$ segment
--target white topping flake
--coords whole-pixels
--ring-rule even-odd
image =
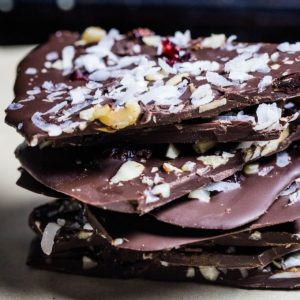
[[[171,159],[174,159],[178,157],[180,153],[180,149],[179,151],[173,144],[169,144],[166,154],[166,158],[167,157]]]
[[[276,154],[276,165],[281,168],[285,167],[290,164],[291,160],[291,158],[287,152],[285,151],[281,152]]]
[[[226,87],[234,85],[234,83],[228,80],[223,76],[215,72],[207,72],[206,75],[206,79],[208,82],[217,86],[224,87]]]
[[[217,280],[218,277],[220,273],[217,269],[216,267],[212,266],[200,266],[199,268],[200,272],[205,279],[209,281],[213,281]]]
[[[145,166],[141,164],[134,161],[128,161],[122,164],[122,165],[117,172],[111,179],[110,182],[114,184],[116,184],[123,181],[129,181],[140,176],[144,170]]]
[[[61,227],[61,226],[56,223],[52,222],[51,222],[47,224],[43,232],[43,234],[41,242],[41,248],[43,252],[47,255],[49,255],[52,253],[52,249],[54,244],[54,240],[57,233]]]
[[[210,102],[214,99],[213,92],[210,85],[209,84],[205,84],[196,88],[196,90],[192,93],[191,98],[191,104],[192,102],[193,106],[198,107],[204,104],[206,104]]]
[[[206,190],[204,189],[206,188],[200,188],[190,192],[188,196],[188,198],[195,199],[199,200],[200,202],[209,203],[210,201],[210,192]]]
[[[277,47],[278,50],[282,52],[289,52],[291,53],[300,51],[300,42],[297,42],[293,44],[287,43],[289,42],[286,42],[279,44]]]
[[[29,75],[33,75],[37,74],[37,70],[38,69],[34,68],[30,67],[32,68],[27,68],[25,72],[25,74]]]
[[[153,187],[153,189],[151,191],[152,194],[155,195],[160,195],[165,198],[169,197],[170,195],[170,184],[166,183],[161,183],[163,184],[159,184]]]
[[[260,93],[261,92],[265,90],[266,88],[272,84],[272,77],[273,76],[268,75],[264,76],[261,80],[258,85],[258,89]]]
[[[212,34],[210,37],[204,38],[202,42],[201,41],[201,46],[204,48],[211,48],[216,49],[221,47],[225,45],[226,37],[224,34]]]
[[[269,104],[263,103],[258,106],[256,113],[257,117],[257,125],[253,128],[256,130],[261,130],[265,129],[270,130],[275,129],[279,129],[280,125],[279,121],[281,116],[282,110],[278,108],[276,103]]]
[[[74,46],[67,46],[63,48],[62,53],[62,66],[64,70],[64,75],[69,74],[73,66],[73,59],[75,55],[75,50]]]
[[[84,270],[91,269],[97,266],[97,262],[94,261],[90,258],[86,256],[83,256],[82,259],[82,267]]]

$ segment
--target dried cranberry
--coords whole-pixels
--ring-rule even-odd
[[[167,58],[167,62],[171,65],[172,65],[177,62],[186,61],[190,59],[190,52],[189,54],[186,50],[182,50],[176,45],[168,39],[164,39],[163,41],[162,39],[162,55]]]
[[[75,81],[88,81],[88,75],[83,72],[80,70],[75,70],[72,74],[71,72],[70,78],[69,76],[70,80]]]
[[[145,36],[149,36],[154,35],[154,32],[147,28],[137,28],[135,29],[130,33],[134,38],[139,39]]]

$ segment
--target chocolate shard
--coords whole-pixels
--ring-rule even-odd
[[[257,288],[264,289],[268,288],[277,289],[290,289],[299,287],[299,272],[296,268],[283,271],[273,266],[272,263],[264,267],[250,269],[246,268],[238,268],[234,269],[228,268],[218,268],[214,266],[201,266],[193,267],[182,265],[173,265],[163,261],[148,259],[142,261],[128,262],[121,260],[112,260],[108,259],[103,252],[94,253],[91,249],[83,249],[76,251],[60,253],[52,256],[50,262],[47,256],[42,253],[39,246],[39,240],[32,242],[30,253],[27,262],[30,266],[43,269],[81,275],[114,278],[141,278],[154,280],[175,281],[184,281],[214,283],[245,288]],[[290,253],[299,249],[299,245],[290,248]],[[284,255],[289,253],[287,249],[282,253],[281,257],[286,258]],[[279,254],[275,248],[273,259]],[[212,255],[216,259],[218,259],[218,254]],[[237,261],[240,256],[236,256]]]
[[[57,32],[44,44],[36,48],[20,63],[15,88],[16,99],[7,109],[6,123],[16,127],[32,146],[49,139],[62,139],[73,136],[96,134],[102,131],[113,132],[131,128],[150,128],[196,118],[211,118],[234,109],[238,110],[267,102],[278,102],[298,97],[297,75],[288,75],[291,79],[280,78],[283,73],[298,74],[299,64],[297,52],[291,52],[276,44],[260,44],[237,43],[223,36],[221,41],[216,47],[210,44],[215,37],[203,38],[193,40],[187,37],[184,42],[175,37],[146,36],[142,38],[121,35],[112,29],[107,35],[103,34],[98,43],[90,43],[85,36],[70,32]],[[245,69],[240,70],[241,63]]]
[[[237,173],[233,177],[215,184],[214,183],[189,194],[189,196],[178,200],[153,212],[153,214],[158,220],[182,227],[206,229],[214,229],[227,230],[243,226],[257,219],[264,214],[275,201],[282,190],[289,186],[294,180],[300,177],[300,158],[298,154],[299,148],[281,155],[287,155],[288,159],[285,166],[278,163],[279,156],[275,157],[264,162],[259,161],[253,165],[249,165],[244,168],[244,172]],[[203,197],[202,193],[212,194],[209,200]],[[246,175],[247,171],[254,174]],[[255,190],[255,196],[253,196],[253,190]],[[257,170],[252,170],[252,168],[257,168]],[[195,199],[198,195],[199,199]]]

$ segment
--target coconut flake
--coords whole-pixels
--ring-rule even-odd
[[[282,52],[289,52],[291,53],[300,51],[300,42],[297,42],[293,44],[287,43],[289,42],[286,42],[279,44],[277,47],[278,50]]]
[[[287,279],[296,278],[300,278],[300,272],[290,272],[286,271],[288,272],[281,272],[274,274],[269,277],[269,279]]]
[[[57,52],[56,51],[52,51],[46,54],[46,60],[49,61],[53,61],[57,60],[59,56]]]
[[[37,73],[37,69],[32,67],[28,68],[27,68],[25,72],[26,75],[36,75]]]
[[[69,74],[73,66],[73,59],[75,55],[75,50],[74,46],[67,46],[63,48],[62,53],[62,66],[64,70],[64,75]]]
[[[266,76],[264,76],[261,80],[258,85],[258,89],[260,93],[261,92],[265,90],[266,88],[272,84],[272,76],[268,75]]]
[[[282,262],[282,266],[284,270],[295,267],[299,267],[300,265],[300,252],[298,252],[296,253],[291,255],[286,259]]]
[[[291,160],[291,158],[287,152],[285,151],[281,152],[276,154],[276,165],[281,168],[285,167],[290,164]]]
[[[280,124],[279,121],[281,116],[282,110],[278,108],[276,103],[269,104],[263,103],[258,106],[258,107],[256,111],[257,119],[257,125],[253,128],[256,130],[261,130],[265,129],[269,130],[278,129],[280,128]]]
[[[233,82],[230,81],[226,79],[226,78],[219,74],[215,72],[207,72],[206,75],[206,79],[208,82],[217,86],[224,87],[226,87],[234,85]]]
[[[226,37],[224,34],[212,34],[210,37],[204,38],[202,42],[201,41],[201,46],[204,48],[209,48],[216,49],[221,47],[225,45]]]
[[[129,181],[140,176],[144,170],[145,166],[141,164],[134,161],[128,161],[122,164],[122,165],[117,172],[111,179],[110,182],[114,184],[116,184],[123,181]]]
[[[215,182],[207,185],[206,187],[205,185],[205,190],[209,191],[226,192],[224,193],[240,188],[240,183],[236,182],[232,182],[220,181],[219,182]]]
[[[177,72],[175,68],[172,67],[162,59],[160,57],[158,60],[159,67],[160,66],[163,71],[169,74],[176,74],[176,72]]]
[[[289,197],[289,205],[292,205],[300,201],[300,190],[295,191],[297,192],[292,193]]]
[[[41,242],[41,248],[43,252],[47,255],[49,255],[52,253],[52,249],[54,244],[54,240],[57,233],[60,230],[61,226],[56,223],[52,222],[51,222],[47,224],[43,232],[43,234]]]
[[[21,109],[24,105],[21,104],[16,102],[14,102],[10,104],[7,109],[10,110],[16,110]]]
[[[213,92],[210,85],[209,84],[205,84],[196,88],[196,90],[192,93],[191,98],[191,103],[194,105],[192,106],[198,107],[205,104],[209,103],[214,100]]]
[[[186,30],[184,33],[179,31],[176,31],[173,37],[170,37],[170,41],[172,42],[178,46],[182,48],[186,48],[191,39],[191,34],[190,30]]]

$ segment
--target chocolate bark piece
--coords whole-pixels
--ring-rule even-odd
[[[112,245],[117,249],[126,249],[130,251],[162,251],[166,249],[199,247],[206,246],[210,244],[215,245],[251,246],[268,247],[273,245],[278,246],[285,244],[299,244],[299,239],[297,221],[300,217],[300,202],[291,203],[290,195],[284,195],[279,197],[263,216],[249,225],[232,231],[200,230],[186,228],[184,229],[160,222],[154,219],[149,215],[140,216],[116,213],[95,208],[89,206],[85,206],[84,213],[82,205],[77,213],[81,212],[85,216],[86,220],[101,239],[108,245]],[[74,200],[60,200],[35,209],[31,215],[30,222],[32,228],[40,235],[45,227],[49,222],[55,222],[59,218],[67,220],[67,224],[73,224],[68,219],[68,205],[72,204]],[[54,249],[64,249],[70,247],[69,240],[64,238],[61,234],[58,244],[54,243]],[[78,232],[71,237],[77,239]],[[97,244],[100,241],[94,240]],[[74,248],[74,243],[70,245]],[[122,224],[121,228],[118,224]]]
[[[219,152],[220,155],[203,158],[204,162],[198,159],[191,147],[187,147],[187,154],[182,148],[182,155],[172,160],[164,158],[167,147],[144,148],[138,147],[126,148],[122,147],[105,150],[100,146],[94,147],[59,149],[49,147],[43,149],[28,147],[21,147],[17,152],[17,156],[21,162],[23,168],[39,181],[52,189],[93,205],[105,208],[112,203],[123,202],[130,202],[139,206],[135,209],[140,212],[145,212],[179,197],[195,187],[203,185],[212,181],[218,181],[231,175],[243,165],[242,151],[232,154],[225,152]],[[125,173],[131,172],[131,164],[127,170],[127,161],[134,161],[144,169],[133,180],[122,181],[118,182],[115,180],[121,167],[125,165]],[[159,196],[151,193],[156,186],[169,189],[169,193]],[[181,170],[182,166],[187,163],[193,166],[187,171]],[[205,162],[211,158],[216,162]]]
[[[190,146],[183,147],[178,157],[172,160],[161,157],[166,151],[165,146],[143,148],[137,146],[113,148],[108,151],[104,150],[103,146],[59,149],[48,147],[41,149],[37,147],[21,147],[17,152],[17,156],[21,163],[22,167],[36,179],[48,187],[61,193],[92,205],[118,211],[136,212],[145,213],[180,197],[201,186],[209,183],[223,180],[242,168],[245,163],[284,149],[296,138],[298,138],[298,133],[285,131],[278,139],[261,144],[253,142],[248,145],[242,145],[236,150],[234,145],[221,145],[218,149],[212,150],[202,157],[190,152]],[[111,180],[128,160],[133,160],[145,167],[142,174],[131,180],[118,183],[110,184]],[[164,191],[155,191],[156,186],[160,186]],[[224,152],[220,149],[225,149],[231,153]],[[163,195],[157,195],[161,192],[167,192]],[[167,194],[170,187],[170,195]],[[110,150],[111,154],[107,154]]]
[[[282,190],[289,186],[295,179],[300,178],[300,162],[299,149],[279,155],[287,155],[288,159],[283,166],[278,161],[278,157],[273,157],[269,160],[264,162],[258,161],[255,167],[258,167],[255,174],[248,175],[243,172],[239,172],[232,177],[219,183],[219,185],[213,184],[199,190],[203,193],[212,193],[208,203],[199,195],[200,199],[195,199],[197,193],[192,193],[187,197],[171,203],[152,213],[158,220],[182,227],[194,228],[227,230],[239,227],[247,224],[262,216],[275,201]],[[247,166],[250,170],[251,165]],[[232,185],[235,185],[231,191]]]
[[[27,263],[31,266],[42,269],[82,275],[112,278],[141,278],[154,280],[175,281],[189,281],[202,283],[203,282],[247,288],[276,289],[290,289],[299,287],[299,277],[297,277],[297,272],[288,269],[285,273],[277,269],[271,264],[267,266],[262,270],[261,268],[247,269],[219,269],[213,266],[209,267],[202,266],[198,267],[176,266],[161,262],[146,260],[129,264],[122,264],[122,261],[98,257],[90,250],[82,250],[56,254],[51,256],[51,260],[41,252],[38,239],[32,243]],[[283,275],[287,276],[286,274],[295,276],[284,277]],[[276,279],[279,274],[281,278]]]
[[[77,33],[57,32],[44,44],[35,49],[20,63],[15,88],[16,97],[12,105],[8,108],[6,121],[17,128],[32,146],[44,140],[63,138],[76,135],[94,134],[103,131],[133,127],[151,127],[159,125],[177,123],[183,120],[194,118],[207,118],[216,116],[223,112],[263,103],[289,99],[298,96],[297,80],[287,82],[284,76],[294,74],[293,78],[297,78],[299,66],[298,52],[292,52],[277,44],[262,44],[232,43],[232,39],[226,39],[222,35],[217,45],[212,45],[214,38],[192,40],[187,36],[179,41],[178,37],[160,37],[154,36],[132,39],[132,36],[121,36],[115,31],[111,31],[99,44],[84,44]],[[118,114],[114,109],[120,105],[122,124],[116,121]],[[97,105],[96,115],[92,112],[80,114],[79,113]],[[176,57],[175,61],[170,55]]]
[[[139,251],[134,250],[133,254],[125,249],[115,247],[117,242],[112,239],[103,226],[100,231],[92,227],[85,215],[83,205],[77,202],[62,199],[36,208],[31,214],[29,219],[29,223],[32,228],[41,238],[46,227],[50,222],[55,223],[59,220],[64,221],[64,224],[55,235],[53,247],[51,253],[55,253],[85,247],[100,247],[111,252],[116,251],[112,254],[116,257],[123,257],[135,259],[141,259],[147,257],[156,258],[165,261],[169,261],[167,253],[171,251],[175,258],[174,250],[178,261],[184,252],[189,258],[198,253],[202,255],[208,251],[217,251],[225,255],[235,253],[242,247],[251,247],[253,251],[264,248],[275,247],[279,246],[285,248],[293,244],[299,244],[299,230],[297,221],[281,224],[276,226],[268,224],[267,228],[259,230],[250,230],[239,232],[235,232],[223,235],[194,244],[181,247],[177,250],[167,248],[160,251],[143,253]],[[262,255],[268,257],[268,252]],[[211,260],[204,258],[207,262]],[[219,246],[227,246],[225,248]]]
[[[70,146],[88,146],[100,144],[110,144],[122,142],[128,144],[134,143],[137,144],[151,144],[174,143],[192,143],[198,141],[232,142],[241,141],[260,141],[277,139],[280,135],[281,130],[261,131],[254,131],[252,122],[238,121],[212,121],[212,122],[200,124],[174,124],[155,127],[128,130],[124,130],[114,133],[103,133],[86,136],[80,136],[52,141],[56,147]]]

